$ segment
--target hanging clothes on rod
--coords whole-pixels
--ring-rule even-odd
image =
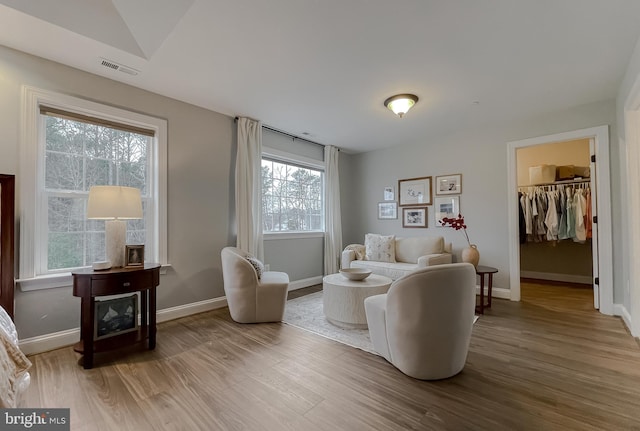
[[[569,239],[579,243],[583,243],[592,236],[592,224],[590,179],[577,181],[561,182],[551,184],[519,187],[520,219],[520,243],[565,240]]]

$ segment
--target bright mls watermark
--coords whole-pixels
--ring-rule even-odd
[[[47,409],[11,408],[9,409],[0,409],[0,431],[29,430],[38,431],[70,431],[70,408],[61,408]]]

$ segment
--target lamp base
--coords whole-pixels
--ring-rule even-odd
[[[106,258],[111,262],[111,266],[116,268],[124,266],[124,258],[126,238],[126,222],[121,220],[108,220],[105,222],[106,244]]]

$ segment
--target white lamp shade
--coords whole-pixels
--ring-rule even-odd
[[[139,219],[143,218],[143,214],[140,190],[136,188],[119,186],[92,186],[89,192],[87,211],[87,218],[92,219]]]

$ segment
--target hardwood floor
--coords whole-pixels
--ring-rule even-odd
[[[232,322],[226,308],[160,324],[156,351],[128,350],[128,355],[96,356],[96,368],[86,371],[76,364],[78,357],[70,347],[33,356],[32,382],[24,404],[31,407],[70,407],[72,430],[410,430],[623,430],[640,429],[640,346],[629,334],[619,318],[602,315],[593,309],[591,289],[523,283],[521,303],[494,299],[493,306],[475,323],[467,364],[459,376],[436,382],[418,381],[404,375],[380,357],[341,344],[285,324],[240,325]]]

